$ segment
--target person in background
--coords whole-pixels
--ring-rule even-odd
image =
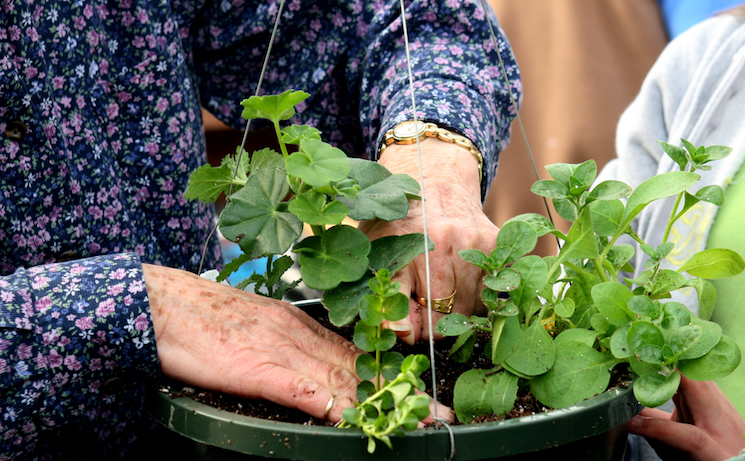
[[[524,98],[520,114],[539,175],[543,180],[549,177],[543,166],[554,163],[579,163],[591,159],[596,161],[599,169],[614,156],[615,131],[620,115],[638,93],[643,79],[668,41],[657,0],[520,0],[489,0],[512,46],[521,70]],[[518,124],[513,123],[513,139],[502,157],[499,178],[492,187],[485,202],[485,213],[499,226],[516,215],[528,212],[547,214],[543,199],[530,192],[530,187],[537,179],[527,146]],[[556,239],[546,236],[540,239],[534,252],[543,256],[557,254]],[[552,210],[555,225],[564,232],[568,231],[569,225]]]
[[[726,10],[743,4],[743,0],[656,0],[659,2],[667,31],[671,40],[675,38],[696,24]]]
[[[0,459],[112,459],[136,455],[153,427],[143,407],[146,385],[163,374],[194,385],[247,397],[268,399],[335,422],[354,398],[357,380],[353,366],[359,351],[291,305],[249,294],[196,276],[205,239],[215,223],[214,209],[182,198],[189,174],[206,161],[201,106],[235,128],[243,127],[239,102],[253,93],[280,3],[255,1],[157,2],[118,0],[108,2],[38,0],[0,3],[0,424]],[[493,45],[486,19],[497,20],[474,0],[410,2],[407,11],[419,119],[467,137],[473,150],[430,137],[421,141],[430,233],[438,249],[432,254],[434,298],[445,298],[457,290],[454,311],[468,313],[478,309],[478,277],[469,277],[456,251],[466,248],[492,249],[497,229],[482,212],[481,203],[496,172],[498,154],[509,141],[509,125],[517,109],[509,99],[508,84],[519,102],[519,73],[507,41],[497,28],[498,46]],[[415,147],[393,142],[378,159],[378,150],[390,129],[412,119],[399,2],[346,0],[306,3],[293,0],[285,5],[262,91],[267,94],[300,88],[312,94],[292,121],[312,124],[349,155],[378,160],[394,172],[419,178]],[[420,204],[413,204],[409,219],[397,224],[367,223],[370,238],[421,229]],[[412,316],[398,332],[410,342],[429,336],[423,312],[412,299]],[[399,275],[406,294],[426,296],[421,260]],[[220,264],[219,245],[215,238],[206,249],[206,270]],[[502,56],[509,81],[505,83],[498,57]]]
[[[678,269],[692,254],[707,248],[727,248],[745,255],[745,242],[742,238],[744,192],[742,179],[745,156],[745,85],[745,7],[741,6],[702,22],[682,34],[667,46],[647,76],[639,94],[620,119],[617,134],[617,158],[608,163],[596,180],[617,179],[635,187],[649,177],[680,168],[663,152],[657,140],[681,146],[682,138],[697,146],[725,145],[734,149],[728,157],[713,164],[710,171],[697,170],[702,178],[697,187],[717,184],[725,189],[725,203],[720,208],[704,201],[697,203],[673,226],[669,240],[677,246],[663,262],[664,269]],[[741,348],[745,347],[745,321],[742,291],[745,274],[712,282],[717,290],[717,299],[712,318]],[[673,201],[668,200],[655,203],[644,209],[635,223],[637,234],[652,246],[660,244]],[[739,421],[745,413],[745,367],[742,363],[731,375],[716,382],[732,405],[720,405],[737,413],[720,416],[736,423],[737,430],[742,430]],[[636,427],[639,434],[662,439],[686,451],[697,447],[700,437],[693,445],[686,445],[691,439],[669,437],[668,429],[677,428],[686,433],[685,427],[669,423],[660,424],[646,420],[645,424]],[[672,421],[694,422],[697,427],[709,417],[695,414],[703,407],[689,403],[696,398],[682,398],[684,406],[676,409]],[[698,304],[695,292],[677,290],[672,299],[688,306],[697,314]],[[681,389],[698,397],[704,392],[688,384]],[[723,432],[741,447],[742,434]],[[642,459],[656,459],[653,453],[642,449]],[[710,454],[692,459],[723,459],[720,452],[717,458]],[[634,267],[643,267],[642,255],[639,251]],[[647,411],[646,415],[659,417],[659,413]]]

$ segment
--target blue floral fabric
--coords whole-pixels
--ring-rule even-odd
[[[140,263],[147,262],[196,271],[215,218],[213,208],[182,198],[189,174],[206,161],[201,105],[235,128],[244,126],[238,102],[254,93],[279,5],[276,0],[167,1],[125,0],[98,1],[0,0],[0,460],[18,458],[72,459],[99,456],[111,459],[122,456],[150,427],[142,407],[145,381],[159,374],[152,324]],[[374,159],[383,133],[398,122],[413,118],[398,0],[324,0],[307,2],[291,0],[284,7],[261,93],[277,93],[293,87],[311,93],[292,121],[317,125],[325,137],[351,155]],[[515,113],[498,58],[498,49],[514,96],[520,98],[519,73],[508,44],[499,30],[495,49],[479,0],[418,0],[407,3],[407,20],[418,117],[449,127],[473,139],[485,157],[484,195],[495,174],[498,155],[509,139],[509,125]],[[207,268],[220,264],[219,244],[214,238],[205,251]]]

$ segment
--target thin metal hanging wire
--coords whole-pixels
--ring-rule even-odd
[[[450,438],[450,453],[448,461],[453,459],[455,454],[455,442],[453,433],[448,421],[438,415],[438,406],[436,368],[436,360],[434,348],[434,331],[431,295],[431,281],[427,225],[426,202],[420,140],[417,136],[416,142],[419,172],[419,180],[421,187],[421,203],[424,239],[423,239],[425,262],[426,295],[428,314],[429,342],[428,340],[431,367],[433,410],[433,419],[441,425],[435,425],[436,429],[443,425],[448,430]],[[419,124],[416,103],[413,72],[411,62],[406,13],[404,0],[399,0],[401,12],[403,34],[410,94],[413,119],[415,126]]]
[[[269,42],[267,48],[254,95],[259,96],[261,88],[266,71],[280,21],[284,6],[286,0],[279,0],[278,9]],[[236,164],[233,174],[233,179],[237,178],[238,168],[241,163],[241,159],[245,152],[245,147],[252,120],[248,119],[244,130]],[[214,235],[218,228],[219,220],[218,220],[207,237],[202,252],[198,273],[201,274],[206,256],[208,246],[211,239]],[[233,190],[233,184],[231,183],[227,196],[231,195]]]
[[[499,44],[494,31],[492,22],[489,16],[486,0],[481,0],[481,4],[484,12],[492,41],[499,60],[500,68],[502,74],[507,88],[511,104],[515,107],[516,115],[516,120],[518,124],[529,155],[536,180],[541,180],[535,161],[520,114],[514,94],[512,91],[511,83],[506,71],[499,47]],[[553,217],[546,198],[542,197],[550,222],[554,225]],[[557,237],[557,244],[561,247],[560,242]]]

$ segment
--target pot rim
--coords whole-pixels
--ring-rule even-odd
[[[443,427],[429,427],[406,432],[406,437],[392,437],[393,450],[379,443],[374,455],[367,455],[367,438],[360,430],[321,426],[314,426],[267,420],[237,414],[211,407],[187,397],[171,398],[169,390],[150,387],[148,410],[161,424],[178,433],[198,442],[242,453],[278,458],[326,461],[352,459],[388,460],[397,459],[447,460],[451,450],[451,432]],[[599,395],[570,407],[518,418],[476,424],[451,426],[456,453],[455,459],[481,459],[536,451],[598,435],[624,424],[641,411],[642,406],[633,395],[632,381],[628,381]]]

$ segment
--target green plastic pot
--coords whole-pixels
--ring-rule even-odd
[[[323,461],[364,460],[430,460],[443,461],[449,458],[454,443],[453,460],[474,460],[489,459],[512,460],[555,459],[547,456],[563,456],[575,460],[622,460],[626,446],[628,421],[643,408],[634,397],[630,384],[624,388],[616,388],[569,408],[508,420],[470,425],[452,426],[452,434],[445,428],[426,428],[408,432],[405,437],[394,438],[392,451],[380,443],[374,454],[367,454],[367,438],[358,430],[302,425],[264,420],[215,409],[185,397],[171,398],[167,391],[151,388],[148,405],[151,413],[159,422],[181,436],[178,449],[192,459],[215,460],[286,459]]]

